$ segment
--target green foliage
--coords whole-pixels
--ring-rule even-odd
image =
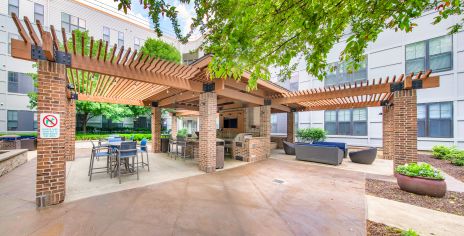
[[[444,180],[444,178],[440,171],[434,168],[429,164],[425,163],[408,163],[410,164],[401,165],[396,168],[396,172],[400,174],[412,177],[420,177],[438,180]]]
[[[320,128],[303,128],[297,130],[297,134],[296,136],[300,139],[298,140],[310,142],[323,141],[326,139],[326,131]]]
[[[401,236],[418,236],[420,235],[413,230],[411,229],[407,229],[409,230],[405,230],[401,232]]]
[[[149,55],[150,57],[154,57],[163,59],[174,62],[179,63],[181,62],[181,53],[173,46],[163,41],[156,39],[148,38],[145,42],[141,49],[142,52]]]
[[[37,137],[37,132],[29,132],[31,133],[27,132],[29,133],[0,133],[0,136],[9,135],[16,135],[22,137],[30,136]]]
[[[193,3],[195,11],[191,26],[192,30],[183,37],[179,27],[176,8],[170,1],[158,0],[144,0],[140,2],[147,9],[157,33],[161,36],[160,17],[163,15],[170,19],[177,37],[182,42],[186,42],[194,29],[205,35],[202,47],[205,52],[213,54],[213,59],[209,69],[212,78],[232,77],[237,79],[246,71],[250,72],[249,88],[256,89],[258,79],[269,80],[270,72],[266,69],[270,66],[279,67],[282,78],[289,78],[296,68],[295,59],[305,59],[307,72],[322,80],[330,68],[326,62],[328,54],[335,44],[346,39],[346,46],[339,56],[340,60],[348,63],[348,71],[356,71],[364,60],[364,51],[370,43],[375,41],[382,31],[391,30],[410,32],[417,26],[416,19],[427,9],[436,9],[440,12],[433,23],[437,24],[444,19],[455,17],[463,21],[464,0],[437,0],[433,1],[421,0],[355,0],[345,1],[335,0],[313,1],[289,0],[224,0],[220,1],[210,0],[181,0],[180,3]],[[115,0],[125,12],[130,8],[131,0]],[[460,22],[449,29],[451,34],[460,31],[464,23]]]
[[[92,140],[107,139],[109,136],[109,134],[85,134],[80,133],[76,134],[76,140]],[[151,140],[151,134],[149,133],[145,134],[117,134],[121,137],[123,137],[127,140],[129,140],[133,135],[135,141],[140,141],[144,138]]]
[[[187,132],[188,132],[186,128],[181,128],[183,129],[178,130],[177,135],[177,137],[187,137]]]
[[[445,158],[451,153],[452,149],[452,148],[442,145],[437,145],[433,147],[432,150],[433,157],[439,159],[443,159]]]

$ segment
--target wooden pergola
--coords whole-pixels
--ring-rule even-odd
[[[37,185],[37,198],[46,198],[46,205],[58,203],[64,201],[65,167],[66,160],[74,160],[75,99],[87,101],[146,106],[152,107],[152,116],[153,152],[160,151],[161,108],[172,108],[179,112],[194,111],[200,115],[200,152],[199,168],[207,172],[212,172],[216,156],[211,150],[215,150],[216,126],[214,118],[218,111],[251,107],[260,107],[264,130],[260,133],[270,138],[270,113],[288,113],[288,140],[293,142],[294,132],[294,112],[383,106],[384,148],[384,157],[394,160],[394,165],[417,160],[417,126],[416,89],[439,87],[439,76],[431,76],[431,72],[405,75],[390,78],[369,80],[365,82],[292,92],[269,81],[259,80],[257,90],[247,91],[247,82],[250,77],[246,72],[240,80],[210,78],[207,68],[212,58],[209,54],[188,65],[183,65],[153,57],[129,48],[111,46],[101,40],[90,39],[90,49],[82,47],[79,51],[76,45],[85,45],[84,38],[77,38],[73,31],[69,48],[66,31],[61,28],[61,40],[58,36],[53,25],[48,33],[38,21],[35,28],[25,16],[23,24],[13,13],[13,18],[21,38],[11,40],[11,53],[13,57],[38,63],[38,113],[56,113],[62,116],[61,137],[54,139],[38,138]],[[65,150],[61,153],[53,151],[61,147]]]

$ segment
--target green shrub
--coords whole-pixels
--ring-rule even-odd
[[[452,152],[454,148],[453,147],[449,147],[442,145],[437,145],[433,147],[432,150],[433,157],[439,159],[446,159],[448,155]]]
[[[411,229],[406,230],[408,231],[404,230],[401,232],[401,236],[419,236],[418,233],[417,233],[413,230]]]
[[[183,128],[179,130],[178,129],[177,136],[178,137],[184,138],[187,137],[187,132],[188,132],[186,128]]]
[[[401,165],[396,168],[396,172],[400,174],[412,177],[420,177],[439,180],[444,180],[444,178],[440,171],[439,171],[434,168],[429,164],[425,163],[408,163],[410,164]]]
[[[296,135],[300,141],[313,142],[320,141],[324,141],[326,138],[326,131],[320,128],[303,128],[297,130],[297,135]]]
[[[92,140],[107,139],[109,135],[110,134],[82,134],[78,133],[77,135],[76,133],[76,140]],[[129,140],[133,135],[135,141],[140,141],[144,138],[151,140],[151,134],[144,133],[144,134],[137,133],[135,134],[117,134],[122,137],[123,137],[127,140]]]
[[[21,137],[30,136],[37,137],[37,132],[30,132],[28,133],[0,133],[0,136],[9,135],[16,135]]]

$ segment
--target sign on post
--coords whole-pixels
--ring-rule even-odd
[[[40,116],[40,138],[51,139],[60,137],[60,116],[59,114],[47,113],[41,113]]]

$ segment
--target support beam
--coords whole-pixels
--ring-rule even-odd
[[[288,112],[287,115],[287,142],[294,143],[295,141],[295,112]]]
[[[202,93],[199,98],[200,113],[200,117],[199,154],[199,169],[208,173],[215,172],[216,164],[216,126],[217,94],[214,92],[208,92],[206,93]]]
[[[78,94],[78,100],[84,101],[99,102],[117,104],[133,105],[138,106],[145,106],[145,104],[140,100],[135,100],[119,98],[115,98],[99,96],[94,95]]]
[[[264,99],[250,94],[249,93],[245,93],[235,90],[228,88],[224,88],[226,89],[216,91],[217,94],[225,97],[250,103],[258,105],[264,105]]]
[[[260,109],[260,137],[262,137],[266,138],[265,149],[268,150],[267,157],[271,156],[270,155],[271,127],[271,108],[270,104],[265,106],[261,106]]]
[[[58,123],[60,134],[58,138],[45,138],[40,135],[42,125],[38,126],[37,162],[36,185],[36,201],[38,207],[43,207],[58,204],[64,201],[65,197],[66,183],[66,159],[65,155],[66,145],[67,128],[65,123],[68,111],[66,108],[67,101],[66,92],[66,70],[65,65],[41,60],[38,60],[38,92],[37,109],[39,117],[44,113],[52,113],[58,115],[59,122]]]
[[[176,113],[171,113],[171,136],[174,140],[177,136],[177,117]]]
[[[161,112],[161,108],[157,107],[152,107],[151,120],[151,124],[152,144],[152,151],[153,153],[157,153],[161,152],[161,117],[162,113]]]
[[[159,106],[165,106],[169,105],[186,100],[198,97],[200,93],[191,91],[187,91],[185,92],[179,93],[167,98],[163,99],[159,101]]]
[[[394,107],[392,106],[385,106],[381,109],[383,109],[382,114],[382,118],[383,140],[382,138],[383,144],[383,159],[392,160],[394,159],[394,145],[393,147],[394,142],[393,138],[394,130],[394,120],[393,122],[394,114]]]

